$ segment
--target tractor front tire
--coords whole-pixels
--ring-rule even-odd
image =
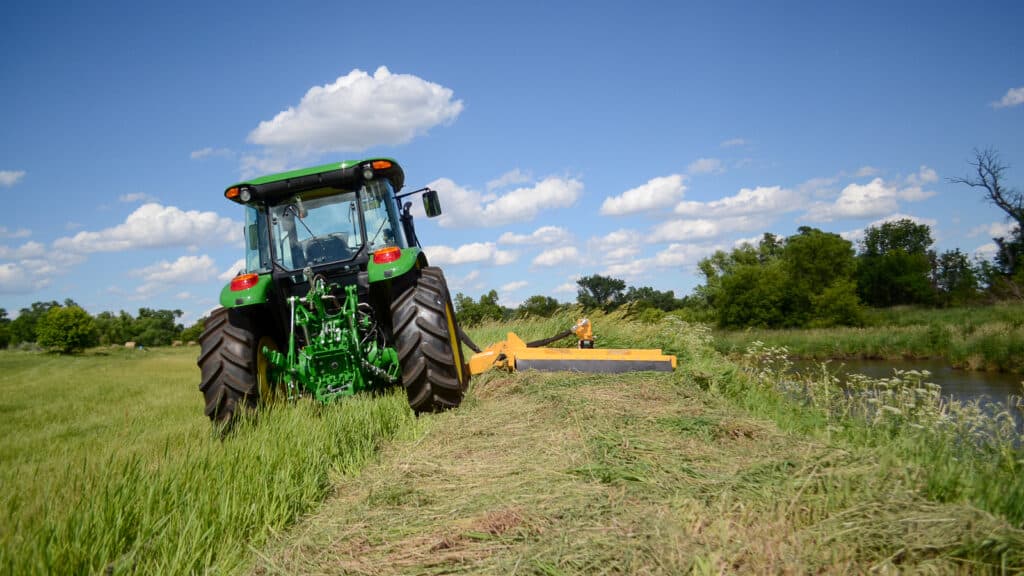
[[[261,338],[253,320],[244,310],[219,308],[214,310],[206,321],[205,329],[199,340],[201,349],[197,363],[201,370],[201,382],[199,387],[205,398],[205,413],[215,425],[225,425],[230,423],[240,408],[255,408],[259,400],[261,389],[268,390],[268,363],[262,352],[262,346],[268,344],[274,349],[273,341],[265,336]]]
[[[459,330],[445,279],[441,270],[433,267],[421,268],[415,283],[396,298],[391,305],[393,329],[402,375],[402,384],[406,391],[409,403],[415,413],[437,412],[457,407],[461,402],[468,384],[469,376],[458,336]]]

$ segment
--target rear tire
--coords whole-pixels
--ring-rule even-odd
[[[242,310],[219,308],[214,310],[206,321],[205,329],[199,340],[201,349],[197,363],[201,370],[201,382],[199,387],[205,398],[205,414],[216,424],[229,424],[240,408],[255,408],[258,404],[261,392],[275,389],[269,383],[269,363],[261,352],[264,344],[276,349],[272,338],[261,336],[252,317]]]
[[[420,270],[414,285],[404,291],[390,304],[393,328],[402,374],[402,384],[406,391],[411,408],[417,413],[438,412],[459,406],[468,385],[469,377],[458,336],[459,330],[445,279],[441,270],[433,267],[426,267]]]

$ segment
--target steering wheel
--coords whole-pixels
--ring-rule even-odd
[[[304,250],[307,262],[317,263],[321,263],[327,260],[328,256],[328,250],[324,239],[317,237],[312,237],[305,241]]]

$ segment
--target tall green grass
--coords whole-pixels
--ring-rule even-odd
[[[751,342],[760,341],[772,346],[784,346],[794,355],[805,358],[825,359],[860,358],[883,359],[912,358],[945,358],[956,368],[1024,373],[1024,305],[1005,305],[939,310],[907,308],[871,311],[868,316],[868,326],[860,328],[839,327],[824,329],[799,329],[777,330],[754,329],[716,332],[716,349],[727,354],[741,354]]]
[[[930,498],[940,502],[966,502],[990,513],[999,515],[1018,528],[1024,528],[1024,450],[1013,418],[1006,406],[983,407],[979,400],[964,402],[942,396],[940,387],[928,381],[928,371],[897,371],[889,378],[872,378],[861,375],[849,379],[844,386],[824,367],[817,373],[792,374],[787,349],[756,342],[748,348],[743,360],[746,379],[733,380],[722,388],[753,411],[764,411],[764,406],[775,406],[775,418],[785,425],[795,420],[806,430],[809,415],[819,421],[812,428],[855,446],[878,449],[896,470],[912,463],[910,480]]]
[[[232,571],[271,535],[283,529],[325,498],[337,476],[356,472],[373,456],[382,442],[397,435],[414,433],[418,426],[402,393],[360,397],[324,408],[308,402],[276,406],[241,422],[227,439],[220,440],[203,416],[194,349],[159,349],[145,353],[115,353],[72,358],[22,353],[0,354],[0,427],[3,493],[0,497],[0,572],[16,574],[49,573],[176,573]]]

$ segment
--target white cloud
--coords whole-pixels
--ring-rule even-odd
[[[896,212],[899,207],[899,201],[919,201],[932,196],[935,192],[923,191],[917,184],[901,188],[878,177],[866,184],[851,183],[844,188],[834,203],[819,203],[812,205],[805,215],[808,220],[829,222],[837,219],[875,217]],[[913,177],[916,179],[932,177],[926,172]]]
[[[0,170],[0,186],[5,187],[12,187],[26,176],[26,171],[18,171]]]
[[[871,166],[863,166],[854,173],[854,177],[860,178],[864,178],[873,176],[877,175],[880,171],[876,168]]]
[[[714,158],[699,158],[688,166],[688,173],[693,174],[718,173],[725,172],[721,160]]]
[[[684,216],[698,216],[708,218],[737,216],[751,214],[758,214],[765,215],[784,212],[798,209],[802,201],[801,195],[795,191],[775,186],[770,187],[758,187],[754,189],[743,188],[736,195],[709,202],[684,201],[679,203],[674,210],[676,214]]]
[[[126,203],[133,203],[143,201],[147,202],[151,202],[156,201],[156,198],[149,194],[145,193],[130,193],[119,196],[119,201]]]
[[[697,240],[706,240],[737,232],[747,232],[761,228],[764,224],[763,220],[744,216],[729,217],[716,220],[706,219],[682,219],[669,221],[656,226],[648,238],[648,242],[691,242]]]
[[[975,237],[983,234],[993,238],[1003,237],[1003,238],[1011,236],[1017,230],[1018,226],[1014,223],[1008,222],[996,222],[977,226],[968,233],[968,237]]]
[[[486,188],[488,192],[508,186],[528,182],[533,179],[529,173],[516,168],[504,174],[498,178],[488,182]]]
[[[984,260],[993,260],[998,253],[998,246],[994,243],[986,243],[976,248],[973,254],[975,259]]]
[[[13,239],[22,238],[27,237],[31,235],[31,231],[27,229],[23,228],[19,228],[15,230],[10,230],[6,227],[0,225],[0,238]]]
[[[653,260],[656,266],[661,267],[695,266],[700,260],[712,254],[717,250],[727,250],[727,245],[718,243],[710,244],[673,243],[657,254]],[[756,246],[761,237],[757,237],[752,244]]]
[[[190,152],[190,158],[194,160],[210,157],[228,157],[232,155],[232,150],[225,148],[218,148],[207,147]]]
[[[534,266],[545,267],[550,267],[574,263],[579,260],[579,253],[576,247],[572,246],[564,246],[550,249],[543,251],[531,261]]]
[[[45,245],[41,243],[33,241],[29,241],[16,248],[10,248],[6,246],[0,246],[0,259],[11,260],[16,259],[43,258],[48,251]]]
[[[742,138],[733,138],[724,141],[720,143],[720,147],[725,148],[740,146],[747,144],[746,140]]]
[[[1024,86],[1020,87],[1009,89],[1005,95],[998,101],[991,104],[995,108],[1003,108],[1016,106],[1024,103]]]
[[[218,279],[224,282],[230,281],[242,271],[245,270],[246,264],[245,259],[239,259],[217,276]]]
[[[449,277],[448,280],[449,287],[462,290],[466,290],[470,289],[477,290],[484,288],[484,284],[478,281],[480,277],[480,270],[474,269],[464,276],[462,277]]]
[[[909,220],[915,223],[929,226],[934,238],[936,227],[938,223],[936,219],[923,218],[911,215],[900,213],[895,213],[873,221],[861,228],[847,231],[839,233],[841,237],[852,242],[857,243],[863,240],[866,228],[878,227],[887,222],[893,222],[901,220]]]
[[[906,180],[908,185],[914,187],[918,187],[938,181],[938,175],[935,170],[924,165],[922,165],[917,173],[909,175]]]
[[[763,238],[763,235],[754,236],[743,238],[739,238],[733,241],[732,248],[737,248],[742,246],[745,244],[749,245],[753,247],[757,247],[760,243]]]
[[[498,242],[503,244],[524,245],[548,245],[565,243],[571,241],[571,235],[566,229],[555,226],[544,226],[537,229],[530,234],[515,234],[511,232],[504,233],[499,237]]]
[[[575,281],[571,282],[567,282],[556,286],[553,290],[554,293],[562,293],[577,294],[579,286]]]
[[[642,277],[651,269],[655,267],[656,263],[655,258],[647,258],[645,259],[638,259],[617,263],[610,264],[602,271],[602,275],[629,280],[633,280]]]
[[[596,253],[597,259],[602,262],[616,262],[633,258],[640,253],[643,239],[639,232],[629,229],[619,229],[603,236],[591,238],[588,244],[592,252]]]
[[[122,224],[96,232],[84,231],[73,236],[60,238],[54,241],[54,247],[61,250],[82,254],[88,253],[121,251],[140,248],[158,248],[179,246],[188,247],[207,245],[240,244],[242,237],[242,223],[223,217],[214,212],[185,211],[173,206],[166,206],[156,203],[146,203],[134,210]]]
[[[9,263],[0,263],[0,293],[12,294],[15,293],[28,293],[45,287],[50,283],[50,279],[44,274],[40,274],[20,263]]]
[[[240,172],[243,179],[247,179],[256,176],[281,172],[285,171],[289,166],[289,158],[278,156],[270,156],[242,155],[240,162]]]
[[[439,192],[444,212],[437,220],[440,226],[452,228],[463,227],[490,227],[531,220],[541,211],[572,206],[582,194],[583,185],[579,180],[556,177],[548,177],[531,187],[518,188],[501,195],[491,194],[484,195],[458,185],[450,179],[444,178],[433,181],[427,185]]]
[[[424,247],[424,252],[432,265],[451,265],[477,263],[488,263],[498,266],[507,265],[517,260],[517,254],[513,252],[498,250],[493,242],[479,243],[466,244],[455,248],[442,245]]]
[[[682,175],[674,175],[653,178],[643,185],[626,191],[621,195],[606,198],[601,206],[600,213],[604,215],[622,215],[662,209],[679,200],[686,191]]]
[[[504,293],[513,292],[521,289],[529,285],[529,281],[514,281],[505,284],[501,286],[499,292]]]
[[[206,255],[199,256],[182,256],[173,262],[164,261],[139,269],[134,270],[129,273],[134,276],[140,276],[148,283],[176,284],[198,282],[202,282],[218,276],[217,269],[212,258]]]
[[[439,125],[452,122],[463,110],[462,100],[454,100],[451,89],[409,74],[393,74],[382,65],[371,75],[357,68],[331,83],[310,88],[297,105],[279,113],[272,120],[262,121],[249,135],[248,140],[272,150],[302,155],[336,152],[358,152],[374,146],[403,144]]]
[[[129,275],[143,277],[143,283],[135,289],[132,299],[145,299],[164,291],[170,286],[191,283],[204,282],[217,276],[217,270],[212,258],[206,255],[199,256],[182,256],[173,262],[161,261],[146,267],[130,271]]]

